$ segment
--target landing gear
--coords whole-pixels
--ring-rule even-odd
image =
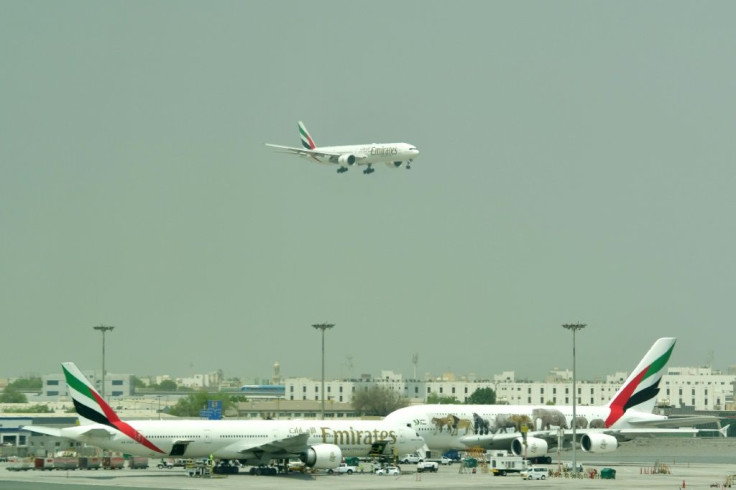
[[[413,160],[408,160],[407,162],[406,169],[409,170],[411,169],[411,166],[410,165]]]
[[[362,172],[367,175],[372,173],[376,170],[374,169],[373,169],[371,165],[367,165],[369,166]]]
[[[337,169],[337,173],[344,173],[348,171],[348,168],[346,167],[341,167]]]

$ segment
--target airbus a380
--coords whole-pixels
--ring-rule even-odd
[[[509,450],[517,455],[531,457],[542,457],[561,440],[562,448],[571,446],[572,438],[572,406],[478,405],[441,404],[412,406],[392,412],[383,420],[413,428],[423,437],[431,450],[467,449],[473,447]],[[695,433],[699,431],[691,428],[667,429],[663,427],[682,427],[706,423],[717,423],[717,418],[708,416],[697,416],[681,418],[670,418],[652,413],[659,389],[659,384],[675,344],[676,338],[660,338],[652,346],[609,403],[603,406],[576,406],[576,435],[579,444],[585,452],[602,453],[614,451],[619,443],[635,437]],[[526,449],[520,431],[522,424],[528,427]],[[725,436],[726,427],[718,431]]]
[[[278,421],[171,420],[123,421],[102,398],[73,362],[64,362],[62,367],[72,399],[82,425],[66,428],[55,428],[39,426],[23,426],[27,430],[42,434],[66,438],[102,448],[133,455],[160,458],[164,457],[199,458],[213,457],[222,460],[238,460],[243,464],[258,466],[267,464],[272,460],[300,459],[308,466],[320,469],[329,469],[338,467],[344,456],[365,456],[379,454],[390,456],[414,451],[425,445],[424,441],[413,429],[381,421],[352,420],[330,421],[310,421],[300,420]]]
[[[362,173],[367,174],[374,172],[372,165],[376,163],[385,163],[388,167],[398,168],[404,164],[408,170],[412,162],[419,154],[418,149],[413,145],[406,143],[378,143],[322,147],[317,147],[314,140],[308,132],[303,122],[299,121],[298,126],[302,148],[270,144],[266,143],[266,146],[312,159],[317,163],[339,165],[337,172],[344,173],[353,165],[366,166]]]

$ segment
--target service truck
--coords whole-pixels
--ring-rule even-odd
[[[523,458],[503,451],[487,451],[486,456],[490,472],[496,476],[504,476],[510,473],[520,473],[530,467],[529,462]]]

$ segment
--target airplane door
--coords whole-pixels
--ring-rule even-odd
[[[207,446],[208,445],[212,443],[211,430],[209,429],[205,429],[204,432],[203,436],[204,442]]]

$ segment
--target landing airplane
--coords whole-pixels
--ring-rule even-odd
[[[417,405],[396,410],[384,418],[386,422],[403,425],[415,429],[425,440],[429,449],[442,451],[475,447],[490,449],[509,450],[518,456],[544,457],[552,447],[570,448],[572,443],[572,406],[480,405],[441,404],[437,405]],[[660,338],[653,345],[609,403],[604,406],[576,406],[576,434],[578,443],[584,452],[605,453],[616,450],[619,443],[637,437],[650,437],[658,435],[697,434],[697,429],[685,428],[696,424],[719,423],[715,417],[701,416],[670,418],[652,413],[662,376],[675,344],[676,338]],[[718,431],[725,437],[726,427]],[[522,431],[522,427],[528,430],[525,435]],[[663,427],[679,427],[670,430]]]
[[[322,147],[317,147],[313,139],[308,132],[303,122],[299,121],[298,128],[303,148],[285,146],[266,143],[266,146],[278,149],[287,152],[310,158],[318,163],[339,165],[337,173],[344,173],[353,165],[366,166],[362,173],[367,174],[374,172],[372,165],[376,163],[384,163],[390,167],[397,168],[406,162],[406,168],[411,169],[410,165],[419,154],[418,148],[408,143],[379,143]]]
[[[279,421],[275,420],[252,421],[232,420],[173,420],[123,421],[102,398],[73,362],[64,362],[62,366],[72,399],[82,425],[65,428],[55,428],[30,425],[22,428],[36,433],[71,439],[105,449],[138,456],[154,457],[203,458],[212,457],[219,460],[238,460],[243,464],[256,466],[268,464],[272,460],[300,459],[308,466],[319,469],[337,468],[344,457],[356,456],[405,454],[424,446],[424,441],[414,430],[381,421],[349,420],[314,421],[300,420]]]

